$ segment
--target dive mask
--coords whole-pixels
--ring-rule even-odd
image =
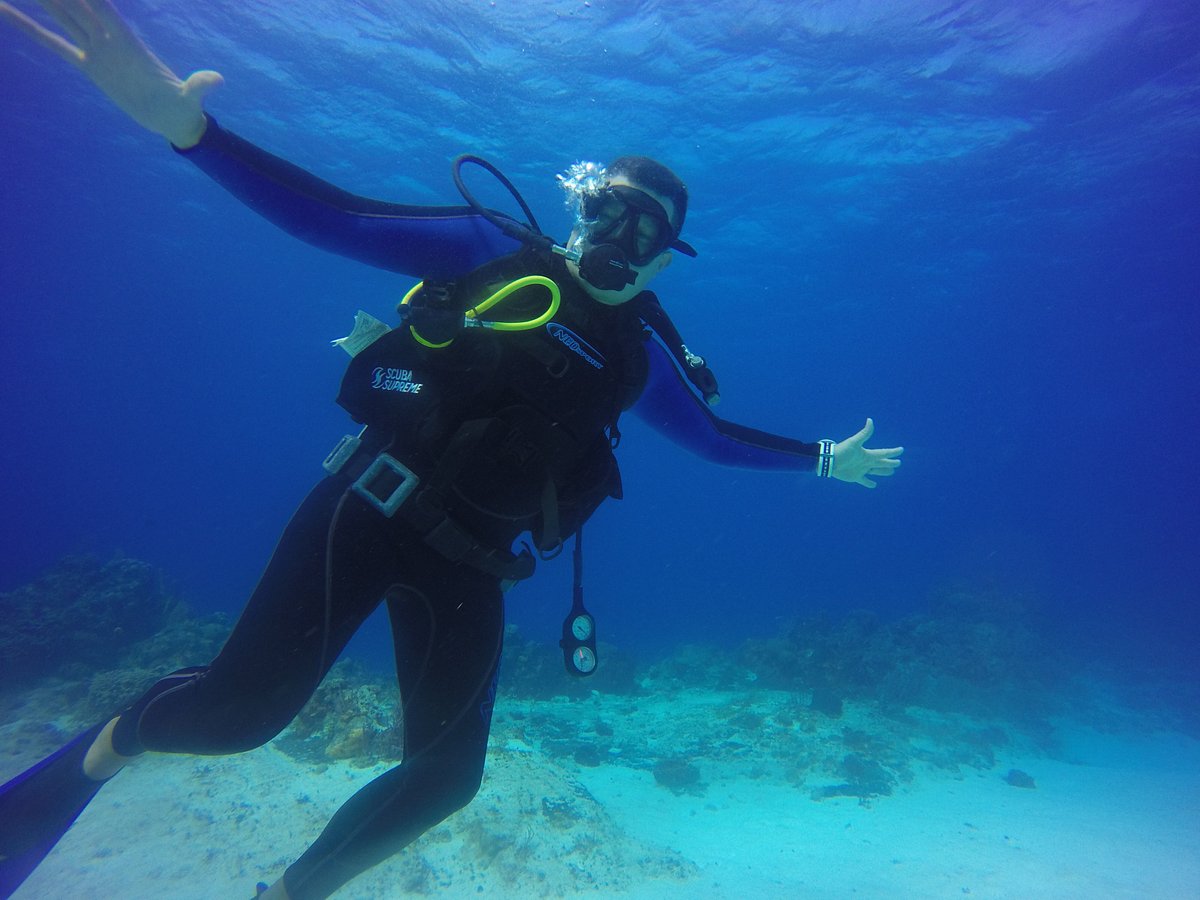
[[[585,280],[602,290],[621,290],[636,282],[637,274],[632,267],[646,265],[667,249],[676,249],[694,257],[697,253],[691,246],[678,239],[663,206],[646,192],[626,185],[608,185],[600,190],[583,196],[579,201],[580,220],[590,246],[579,260],[580,273]]]
[[[643,266],[668,249],[675,249],[695,257],[695,250],[678,238],[664,207],[646,192],[627,185],[608,185],[602,190],[583,196],[580,201],[580,214],[591,241],[595,245],[610,244],[620,249],[630,265]]]
[[[596,194],[584,197],[581,203],[581,215],[591,242],[596,245],[610,243],[621,249],[632,265],[645,265],[666,249],[673,235],[669,221],[662,205],[645,193],[632,187],[618,185],[608,187]]]

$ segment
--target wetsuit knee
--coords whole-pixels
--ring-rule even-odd
[[[294,717],[293,703],[282,701],[267,691],[244,690],[231,698],[227,691],[206,690],[205,676],[209,667],[193,667],[180,670],[162,679],[120,715],[112,736],[113,747],[120,755],[135,755],[146,750],[218,755],[242,752],[261,746],[276,736]]]
[[[413,761],[409,775],[417,783],[427,786],[428,810],[433,820],[440,821],[470,804],[480,789],[484,771],[483,760],[464,759],[426,758]]]
[[[482,782],[483,767],[479,765],[478,769],[456,771],[449,773],[443,782],[443,795],[447,808],[443,815],[447,816],[469,805],[478,793]]]
[[[316,900],[327,897],[355,876],[395,854],[423,833],[470,803],[477,793],[482,779],[483,761],[459,755],[439,758],[436,751],[406,761],[375,779],[344,804],[317,840],[287,871],[284,878],[289,896],[297,900]]]
[[[205,671],[207,667],[188,667],[177,671],[161,679],[132,704],[119,714],[119,718],[113,729],[111,738],[113,749],[122,756],[134,756],[144,752],[149,748],[142,741],[141,727],[144,715],[154,702],[190,684]]]

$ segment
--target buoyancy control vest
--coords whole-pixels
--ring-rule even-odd
[[[504,333],[485,327],[462,328],[446,346],[429,346],[406,323],[387,332],[354,356],[342,382],[337,402],[368,429],[372,445],[397,457],[421,476],[423,485],[438,492],[447,513],[481,541],[506,548],[525,530],[543,552],[553,552],[608,497],[621,497],[620,475],[613,452],[618,415],[636,400],[646,381],[645,333],[634,304],[607,307],[590,298],[569,275],[562,261],[527,251],[493,261],[453,283],[426,287],[429,295],[458,314],[473,307],[498,287],[528,274],[546,275],[559,286],[562,301],[552,320],[534,329]],[[524,322],[546,308],[546,288],[534,285],[517,291],[487,318]]]

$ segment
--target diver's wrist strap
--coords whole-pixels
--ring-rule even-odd
[[[833,463],[833,456],[835,441],[827,439],[821,439],[819,443],[820,450],[817,462],[816,473],[818,477],[827,478],[832,477]]]

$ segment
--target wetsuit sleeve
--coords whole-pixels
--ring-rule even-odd
[[[490,260],[520,250],[521,243],[505,235],[494,225],[467,206],[428,207],[397,204],[362,197],[345,191],[223,129],[209,115],[207,128],[199,144],[179,152],[250,208],[289,233],[317,247],[383,269],[423,278],[454,279]]]
[[[653,338],[646,341],[649,369],[645,390],[631,412],[673,442],[702,458],[721,465],[747,469],[814,472],[820,449],[819,444],[798,441],[728,422],[713,415],[688,386],[665,348]]]

